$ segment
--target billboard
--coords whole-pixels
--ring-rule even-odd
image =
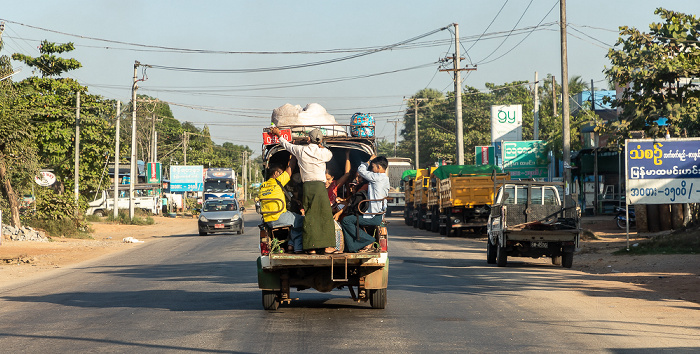
[[[546,152],[546,142],[543,140],[530,140],[528,141],[504,141],[502,144],[503,169],[511,173],[511,178],[517,179],[544,178],[548,178],[548,162]]]
[[[171,192],[203,191],[203,166],[200,165],[196,166],[170,166],[170,188]]]
[[[159,162],[150,162],[146,164],[146,183],[161,183],[161,163]]]
[[[700,203],[700,138],[656,140],[647,139],[630,139],[625,142],[626,181],[626,197],[628,204],[659,204]]]
[[[491,105],[491,143],[501,141],[517,141],[522,140],[522,105]]]

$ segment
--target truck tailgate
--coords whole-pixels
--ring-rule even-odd
[[[386,265],[388,260],[388,253],[383,252],[379,253],[348,253],[327,255],[291,254],[273,254],[260,257],[261,263],[263,269],[269,269],[289,267],[330,267],[332,263],[335,265],[344,265],[347,260],[347,265],[357,266],[378,267],[382,267]]]

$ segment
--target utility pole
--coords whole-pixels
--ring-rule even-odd
[[[389,123],[393,123],[394,125],[395,134],[394,135],[394,157],[396,157],[397,153],[397,124],[401,121],[397,120],[393,120],[395,121],[388,121]]]
[[[538,84],[538,72],[535,72],[534,89],[534,131],[533,138],[534,140],[538,140],[539,136],[539,107]]]
[[[465,58],[460,57],[459,33],[458,24],[454,23],[453,25],[455,29],[455,52],[454,57],[450,58],[453,60],[453,69],[443,69],[439,71],[454,71],[455,108],[456,114],[456,145],[457,165],[464,165],[464,154],[463,131],[462,108],[461,71],[470,71],[477,70],[476,67],[472,68],[461,68],[460,60]]]
[[[242,166],[243,186],[243,201],[247,200],[247,176],[248,178],[247,169],[247,151],[243,150],[245,151],[242,151]]]
[[[134,64],[134,69],[132,89],[132,136],[130,167],[129,205],[129,218],[133,221],[135,208],[134,191],[135,184],[138,177],[137,174],[137,162],[136,157],[137,153],[136,134],[137,97],[138,81],[137,74],[137,70],[140,64],[137,60]]]
[[[187,131],[183,132],[183,156],[184,162],[183,160],[183,165],[187,165],[187,152],[189,136]]]
[[[119,184],[120,154],[120,125],[121,103],[120,101],[117,101],[116,118],[116,134],[115,151],[114,174],[114,188],[113,204],[113,217],[116,221],[118,218],[118,199],[119,193],[118,188]]]
[[[553,112],[552,112],[554,117],[558,116],[557,103],[556,86],[556,82],[555,77],[556,76],[552,75],[552,102]]]
[[[560,0],[560,27],[561,49],[562,93],[562,120],[563,152],[564,167],[563,171],[564,189],[565,198],[564,207],[569,207],[567,199],[571,193],[571,170],[570,147],[569,106],[568,68],[567,43],[566,0]]]
[[[156,117],[155,113],[152,114],[152,118],[151,145],[151,162],[156,162],[157,158],[156,151],[156,131],[155,127],[156,123]]]
[[[412,98],[407,101],[413,101],[414,105],[414,119],[415,129],[414,133],[415,137],[415,168],[419,170],[419,144],[418,127],[419,129],[418,122],[418,101],[427,101],[427,98]]]
[[[74,186],[75,202],[77,207],[79,196],[79,156],[80,134],[80,91],[78,91],[76,98],[76,111],[75,134],[75,146],[74,169]]]

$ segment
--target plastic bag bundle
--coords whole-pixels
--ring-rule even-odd
[[[370,114],[356,113],[351,117],[351,135],[354,137],[374,137],[375,131],[375,120]]]

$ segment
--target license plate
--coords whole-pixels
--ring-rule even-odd
[[[548,243],[546,242],[531,242],[531,247],[536,248],[548,248]]]
[[[217,229],[222,228],[224,228],[224,224],[215,224],[215,228]]]

